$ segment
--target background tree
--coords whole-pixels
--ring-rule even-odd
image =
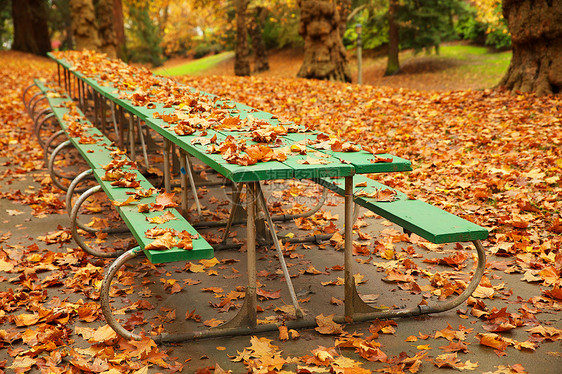
[[[161,44],[162,40],[162,36],[159,31],[159,26],[151,16],[155,7],[156,2],[134,1],[129,0],[128,7],[129,27],[129,31],[132,36],[128,50],[130,59],[141,62],[150,63],[154,66],[158,66],[162,64],[163,60],[162,48]]]
[[[297,75],[306,78],[324,79],[349,82],[351,81],[351,75],[346,52],[339,29],[340,21],[340,17],[335,0],[297,0],[301,13],[299,28],[299,33],[304,39],[304,61]]]
[[[248,45],[248,34],[246,20],[246,15],[248,4],[248,0],[235,0],[236,4],[236,39],[235,52],[234,71],[236,76],[249,76],[251,72],[250,69],[250,65]]]
[[[250,36],[252,45],[254,61],[254,72],[262,72],[270,69],[267,57],[265,43],[263,37],[263,26],[266,18],[269,12],[268,8],[258,5],[251,8],[252,13],[249,19],[248,29]]]
[[[396,18],[399,4],[399,0],[389,0],[388,17],[388,37],[389,45],[388,43],[387,63],[385,75],[392,75],[398,73],[400,69],[399,60],[399,30]]]
[[[98,50],[100,43],[98,35],[98,29],[96,21],[95,9],[92,0],[70,0],[70,9],[72,29],[72,33],[76,50],[80,50],[84,49],[91,50]]]
[[[39,55],[44,55],[51,50],[51,46],[47,20],[47,5],[45,0],[12,0],[12,13],[14,36],[12,49],[31,53]]]
[[[113,0],[113,16],[115,37],[117,53],[117,56],[123,59],[126,55],[126,42],[124,26],[124,20],[122,0]]]
[[[50,0],[51,5],[49,13],[49,27],[51,31],[51,37],[53,40],[53,47],[60,49],[73,49],[72,27],[69,0]],[[58,45],[54,45],[56,41]]]
[[[500,83],[513,91],[534,92],[540,95],[555,93],[560,93],[562,88],[562,0],[503,0],[503,14],[508,24],[512,41],[512,58],[508,71]]]
[[[114,0],[98,0],[95,11],[96,13],[96,18],[100,43],[100,50],[105,53],[111,58],[117,58],[118,44],[116,32],[116,26],[113,8],[115,7]]]

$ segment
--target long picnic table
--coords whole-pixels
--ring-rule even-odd
[[[352,236],[354,197],[354,175],[363,174],[411,171],[411,163],[407,160],[388,154],[381,154],[356,147],[349,151],[350,144],[345,142],[348,151],[327,146],[330,136],[289,123],[282,123],[271,115],[238,103],[222,100],[213,95],[189,89],[193,94],[208,97],[220,118],[205,118],[214,124],[186,134],[177,131],[177,116],[185,113],[185,118],[189,118],[189,113],[182,111],[182,103],[158,102],[148,87],[137,88],[126,81],[116,87],[107,77],[108,72],[90,72],[86,74],[64,58],[51,54],[51,58],[58,63],[60,85],[82,102],[89,88],[94,95],[103,97],[141,120],[164,139],[164,173],[167,189],[169,189],[170,146],[174,145],[187,155],[196,158],[236,184],[238,193],[246,186],[246,213],[247,281],[244,304],[235,317],[218,329],[188,333],[163,339],[168,341],[271,330],[276,329],[277,325],[257,326],[256,309],[257,305],[256,258],[256,211],[260,206],[265,215],[281,264],[298,319],[286,324],[295,327],[313,326],[316,322],[304,319],[297,302],[296,297],[261,186],[263,181],[295,179],[325,180],[329,177],[344,178],[344,251],[345,311],[344,316],[336,317],[336,321],[347,321],[366,310],[365,305],[357,294],[352,268],[353,263]],[[265,162],[233,163],[223,153],[215,151],[231,141],[230,148],[243,143],[245,149],[240,154],[247,156],[252,146],[254,151],[260,150],[260,136],[273,137],[275,142],[263,152],[278,152],[276,157]],[[231,225],[240,194],[235,196],[229,221]],[[159,77],[154,85],[166,85],[169,81]],[[134,333],[128,337],[139,338]]]

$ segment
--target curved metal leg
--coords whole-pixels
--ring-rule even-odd
[[[81,173],[73,179],[67,190],[65,202],[66,204],[66,208],[69,215],[70,217],[72,210],[72,195],[73,195],[78,184],[88,177],[90,177],[93,173],[93,169],[89,169]]]
[[[44,94],[44,96],[39,98],[32,104],[31,103],[30,109],[31,117],[34,118],[35,116],[33,115],[35,112],[37,105],[41,102],[48,99],[47,98]]]
[[[34,83],[33,83],[25,88],[22,93],[22,102],[23,102],[25,107],[27,111],[29,111],[29,107],[28,102],[26,102],[25,98],[27,94],[28,91],[32,88],[37,86],[34,81]]]
[[[143,252],[139,247],[137,247],[127,251],[121,255],[109,266],[102,282],[100,293],[100,299],[102,312],[109,326],[118,334],[128,340],[141,340],[142,338],[140,335],[130,332],[118,323],[112,313],[109,301],[109,295],[111,286],[111,282],[118,270],[128,261],[136,257]]]
[[[53,151],[49,159],[47,166],[49,173],[54,184],[60,189],[66,192],[68,188],[60,183],[57,178],[58,176],[54,171],[54,165],[55,159],[57,155],[61,150],[70,145],[72,141],[68,140],[58,145]]]
[[[34,134],[37,130],[38,124],[42,116],[47,114],[47,115],[51,114],[52,117],[54,114],[51,108],[49,107],[50,108],[46,108],[40,112],[38,114],[33,120],[34,122],[33,128],[34,130]]]
[[[33,95],[32,96],[28,102],[28,107],[27,111],[29,116],[32,118],[34,118],[33,114],[32,116],[31,106],[33,105],[32,103],[36,100],[38,96],[44,95],[43,92],[39,91]]]
[[[74,178],[68,188],[65,201],[68,214],[71,216],[73,204],[72,203],[72,197],[75,192],[82,193],[86,191],[86,189],[80,190],[76,187],[84,180],[92,177],[93,169],[89,169],[79,174],[76,178]],[[78,228],[90,233],[102,232],[107,233],[124,233],[129,231],[126,225],[116,228],[107,228],[100,230],[93,229],[85,224],[76,219],[76,224]]]
[[[51,113],[46,114],[41,121],[38,121],[34,129],[36,137],[40,146],[44,149],[45,149],[45,142],[42,138],[41,135],[41,131],[47,121],[54,117],[54,113],[50,112]]]
[[[124,251],[106,252],[101,252],[97,251],[90,247],[84,242],[82,238],[78,233],[77,218],[78,212],[82,204],[92,195],[97,192],[101,191],[101,186],[98,185],[91,188],[84,192],[78,199],[75,203],[72,209],[70,217],[71,223],[71,231],[73,238],[78,245],[86,252],[96,257],[103,258],[112,258],[117,257],[124,253]]]
[[[56,148],[51,145],[55,139],[64,134],[65,134],[65,130],[59,130],[49,137],[45,143],[44,150],[44,159],[45,165],[47,165],[49,161],[50,152],[48,152],[52,149]]]
[[[476,249],[478,257],[477,266],[471,281],[463,292],[452,300],[431,305],[418,305],[418,307],[393,310],[378,311],[365,303],[363,301],[358,294],[354,282],[345,286],[350,288],[353,293],[349,301],[346,298],[346,316],[351,317],[354,322],[365,321],[375,319],[383,319],[416,316],[426,314],[443,312],[454,308],[458,306],[469,298],[479,284],[485,270],[486,260],[485,250],[479,240],[473,241]]]

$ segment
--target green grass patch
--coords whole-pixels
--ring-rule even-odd
[[[447,62],[445,61],[458,62],[447,69],[451,79],[458,79],[469,81],[479,82],[478,86],[481,88],[489,88],[495,86],[503,76],[508,69],[512,53],[508,51],[495,52],[488,48],[483,46],[476,46],[460,44],[441,45],[439,55],[436,55],[432,49],[432,54],[427,54],[423,52],[415,54],[411,51],[404,51],[400,61],[404,64],[408,62],[412,63],[417,60],[430,59],[434,61]]]
[[[234,56],[234,52],[228,51],[229,52],[224,52],[214,55],[205,57],[195,60],[179,65],[167,68],[159,68],[154,70],[153,72],[161,75],[168,76],[191,75],[199,73],[211,68],[223,61],[230,59]]]

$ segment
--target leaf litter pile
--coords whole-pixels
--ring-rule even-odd
[[[490,237],[484,244],[489,255],[486,273],[473,298],[457,309],[458,322],[430,330],[418,321],[418,331],[410,335],[400,331],[401,321],[374,321],[366,328],[357,330],[334,322],[331,314],[315,316],[318,327],[312,333],[280,327],[278,336],[236,338],[242,345],[233,350],[222,347],[223,339],[211,343],[217,349],[198,356],[177,358],[182,347],[157,346],[148,335],[138,342],[122,340],[103,321],[99,305],[99,288],[107,262],[85,254],[71,242],[68,229],[61,226],[24,244],[12,242],[18,234],[10,222],[29,211],[35,221],[66,214],[63,194],[53,186],[44,167],[42,151],[31,135],[32,124],[21,102],[22,89],[38,76],[51,78],[56,66],[47,60],[11,52],[0,54],[2,79],[0,143],[2,198],[30,208],[6,209],[0,240],[1,311],[0,344],[6,349],[0,360],[0,370],[11,372],[77,373],[81,372],[110,373],[187,372],[317,373],[422,372],[445,368],[479,372],[483,366],[498,374],[533,371],[508,357],[518,351],[532,354],[537,350],[560,359],[561,324],[556,314],[561,310],[562,156],[561,97],[512,96],[500,91],[422,92],[293,79],[212,77],[182,78],[190,86],[244,103],[305,127],[321,130],[337,138],[375,150],[380,150],[411,160],[414,172],[379,176],[381,182],[490,229]],[[453,250],[404,234],[386,223],[380,235],[365,232],[374,215],[365,212],[356,226],[355,261],[380,270],[385,283],[368,287],[400,289],[422,300],[444,300],[464,290],[471,267],[471,254],[458,244]],[[134,291],[143,297],[115,313],[129,312],[126,327],[145,325],[160,333],[164,323],[177,319],[176,311],[145,300],[152,290],[134,279],[156,271],[167,295],[180,294],[212,277],[235,278],[244,267],[227,258],[188,263],[184,267],[160,268],[144,262],[139,267],[118,273],[118,281],[125,286],[122,298]],[[299,265],[291,273],[306,280],[325,279],[319,287],[342,287],[341,264],[317,270],[314,257],[305,259],[306,246],[285,246],[286,257]],[[335,223],[338,218],[327,210],[293,222],[303,232],[333,232],[330,244],[337,249],[343,244]],[[209,306],[220,313],[239,308],[243,288],[199,287],[189,293],[202,292],[218,299]],[[279,274],[263,270],[258,273],[260,281],[259,298],[280,315],[295,313],[280,301],[280,293],[262,285]],[[206,306],[189,304],[184,319],[211,327],[229,318],[203,319],[195,308]],[[507,289],[505,280],[516,278],[533,296],[519,296],[517,287]],[[279,197],[307,194],[306,188],[292,185],[279,192]],[[147,323],[142,312],[161,308],[160,318]],[[490,358],[479,362],[474,353],[479,345],[489,350]],[[322,336],[322,345],[304,344],[303,336]],[[256,149],[254,159],[272,157],[269,150]],[[189,274],[193,277],[179,281],[171,275],[175,271]],[[385,337],[402,340],[397,352]],[[354,276],[357,284],[369,282],[359,273]],[[329,303],[339,306],[343,302],[334,296]],[[183,347],[192,347],[198,343],[184,343]],[[307,303],[307,294],[301,297],[301,303]]]

